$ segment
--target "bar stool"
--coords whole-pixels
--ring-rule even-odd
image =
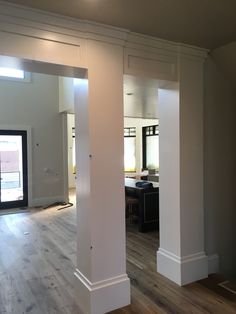
[[[127,215],[129,219],[129,221],[131,224],[134,220],[134,218],[138,218],[138,212],[139,202],[138,198],[133,197],[129,196],[126,196],[125,201],[126,199],[126,205]]]

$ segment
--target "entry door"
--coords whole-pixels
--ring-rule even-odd
[[[27,163],[27,131],[0,130],[0,197],[0,209],[14,208],[28,205],[28,190]]]

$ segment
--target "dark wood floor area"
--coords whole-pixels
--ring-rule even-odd
[[[76,251],[76,214],[74,208],[69,208],[58,211],[55,207],[44,210],[40,209],[34,209],[27,212],[0,216],[0,314],[8,313],[21,314],[25,313],[42,314],[61,313],[75,314],[80,313],[76,306],[73,285],[74,279],[73,272],[75,267]],[[131,281],[132,305],[112,312],[113,314],[126,313],[148,314],[161,313],[236,313],[236,300],[235,295],[224,291],[216,285],[217,277],[212,277],[207,280],[192,284],[185,287],[179,287],[163,277],[156,272],[156,252],[158,245],[158,233],[154,232],[143,234],[137,232],[136,226],[127,226],[127,271]]]

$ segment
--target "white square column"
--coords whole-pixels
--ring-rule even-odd
[[[87,41],[88,80],[77,80],[75,87],[76,137],[77,199],[77,268],[75,273],[76,297],[82,312],[88,314],[101,314],[130,304],[130,282],[126,273],[125,221],[124,183],[123,160],[123,51],[121,46],[92,41]]]
[[[204,222],[203,177],[203,58],[179,56],[179,80],[176,89],[168,90],[159,90],[160,152],[160,247],[157,253],[157,271],[180,285],[186,284],[207,277],[208,273],[207,258],[204,249]]]

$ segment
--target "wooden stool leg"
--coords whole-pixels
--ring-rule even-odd
[[[132,223],[136,212],[137,209],[138,211],[138,199],[131,197],[127,197],[126,200],[126,206],[128,218],[127,216],[128,220],[129,218],[129,223]]]

